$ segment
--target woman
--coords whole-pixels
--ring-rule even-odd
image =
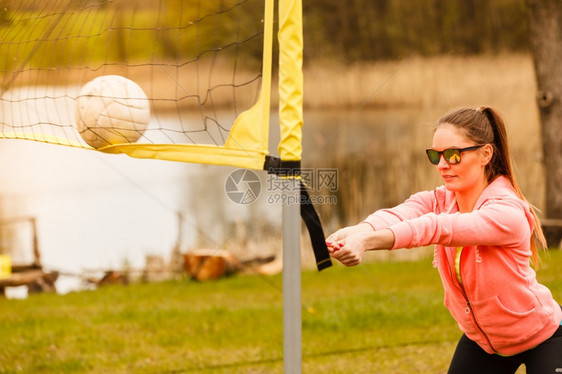
[[[451,112],[439,120],[434,131],[432,148],[426,150],[429,161],[435,165],[445,184],[433,191],[419,192],[395,208],[379,210],[357,225],[341,229],[328,237],[327,244],[332,257],[349,266],[360,264],[364,251],[371,250],[409,248],[435,244],[434,267],[438,268],[445,291],[445,303],[464,334],[458,344],[449,369],[449,373],[514,373],[521,364],[526,364],[527,373],[562,373],[562,310],[546,287],[538,283],[530,262],[538,264],[538,247],[545,247],[545,240],[537,216],[518,188],[512,169],[505,126],[499,114],[488,106],[475,109],[462,109]]]

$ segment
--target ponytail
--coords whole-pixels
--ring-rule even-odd
[[[484,114],[490,123],[494,137],[493,148],[494,146],[494,154],[491,161],[488,165],[486,170],[488,182],[493,181],[497,176],[502,175],[508,179],[518,195],[523,200],[528,202],[520,190],[513,171],[511,156],[509,150],[505,125],[501,117],[496,111],[489,107],[482,107],[477,109]],[[540,262],[539,249],[543,250],[547,248],[546,240],[535,207],[529,203],[534,220],[534,227],[530,245],[532,254],[532,261],[535,268],[538,268]]]

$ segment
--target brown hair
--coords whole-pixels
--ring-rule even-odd
[[[489,184],[500,175],[508,179],[520,198],[527,201],[517,184],[513,170],[511,157],[508,144],[507,134],[504,122],[499,113],[490,107],[480,107],[475,109],[469,108],[459,109],[448,113],[438,120],[436,127],[446,123],[454,126],[463,131],[465,136],[476,144],[490,144],[493,148],[493,155],[491,160],[486,166],[485,172]],[[531,211],[534,218],[534,225],[533,236],[531,239],[531,247],[533,263],[536,268],[540,261],[537,248],[546,249],[546,240],[538,217],[534,208],[531,204]]]

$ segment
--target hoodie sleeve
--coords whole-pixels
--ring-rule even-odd
[[[411,196],[403,203],[391,209],[382,209],[375,212],[368,216],[363,222],[369,223],[375,231],[387,228],[400,222],[422,216],[431,212],[433,212],[435,203],[435,195],[434,191],[422,191]]]
[[[529,241],[533,224],[532,219],[527,212],[529,208],[520,200],[513,198],[487,200],[480,208],[469,213],[438,214],[429,213],[419,217],[397,223],[389,227],[395,235],[395,243],[393,249],[417,247],[434,244],[440,244],[446,246],[466,246],[477,245],[500,246],[513,246]]]

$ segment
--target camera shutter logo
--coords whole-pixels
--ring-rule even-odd
[[[249,204],[255,201],[259,196],[261,189],[261,181],[256,173],[247,169],[237,169],[229,174],[225,183],[225,191],[230,200],[238,204]]]

